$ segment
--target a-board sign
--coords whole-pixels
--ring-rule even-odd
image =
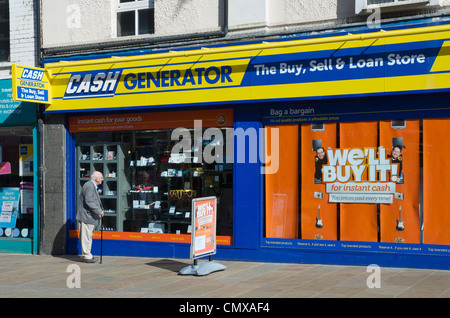
[[[191,259],[195,259],[204,256],[216,254],[216,223],[217,201],[216,197],[204,197],[202,198],[197,198],[192,200],[192,217],[191,254]]]

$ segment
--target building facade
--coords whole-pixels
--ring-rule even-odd
[[[449,1],[249,1],[66,1],[41,1],[42,66],[48,74],[52,101],[44,106],[41,163],[43,227],[42,252],[79,254],[78,230],[75,215],[79,190],[94,170],[102,171],[105,177],[101,192],[104,209],[103,254],[189,258],[192,228],[192,198],[217,196],[217,258],[229,259],[340,264],[449,268],[450,212],[446,210],[445,197],[445,160],[434,160],[445,156],[446,140],[441,138],[450,128],[448,109],[448,79]]]
[[[37,120],[38,107],[35,103],[18,102],[13,99],[13,92],[11,68],[12,64],[23,64],[33,66],[38,64],[37,55],[38,51],[36,9],[33,1],[13,1],[2,0],[0,4],[0,188],[2,204],[0,226],[0,252],[38,253],[40,236],[39,229],[39,199],[40,187],[38,175],[39,134]]]

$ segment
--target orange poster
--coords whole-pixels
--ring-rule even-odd
[[[301,128],[301,224],[301,237],[304,239],[314,239],[337,240],[337,203],[328,203],[328,198],[325,193],[326,187],[322,180],[322,166],[328,164],[326,151],[330,148],[336,149],[336,130],[337,124],[331,122],[330,124],[302,125]]]
[[[447,176],[450,171],[450,162],[448,159],[450,156],[450,125],[450,119],[424,119],[423,122],[423,217],[423,229],[424,243],[429,244],[450,244],[450,206],[448,203],[448,198],[450,191],[450,183]]]
[[[193,228],[192,232],[191,253],[191,258],[193,259],[207,255],[215,254],[216,250],[216,212],[217,210],[216,197],[207,197],[203,198],[192,199],[192,210],[193,212],[192,219]]]
[[[380,145],[386,149],[392,162],[398,162],[400,166],[399,173],[399,179],[396,185],[396,192],[392,204],[380,204],[380,242],[387,242],[420,243],[420,226],[419,203],[420,165],[420,125],[419,120],[389,120],[380,122]]]
[[[362,241],[377,242],[377,205],[366,203],[340,203],[340,239],[343,241]],[[370,122],[340,123],[340,149],[367,148],[371,147],[376,149],[377,145],[377,121]],[[367,176],[363,176],[362,181],[367,180]]]
[[[266,188],[265,186],[266,196],[266,237],[271,238],[298,238],[298,125],[286,125],[284,126],[269,126],[266,130],[267,149],[274,149],[278,152],[279,156],[278,170],[274,173],[265,175]],[[272,138],[272,129],[278,129],[278,138]],[[278,145],[272,145],[271,142],[278,142]],[[273,158],[278,157],[274,154],[269,154]]]

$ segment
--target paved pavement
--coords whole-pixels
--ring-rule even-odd
[[[302,264],[226,261],[215,261],[226,266],[226,270],[214,272],[205,276],[179,275],[179,271],[193,262],[188,259],[177,259],[104,256],[102,264],[97,263],[89,264],[82,262],[78,256],[23,255],[9,254],[0,254],[0,298],[9,298],[167,298],[190,299],[220,298],[237,301],[245,298],[271,300],[290,298],[450,298],[450,271],[395,268],[380,268],[380,277],[377,281],[376,271],[367,272],[367,267]],[[368,283],[376,286],[368,288]],[[198,262],[207,262],[203,259]]]

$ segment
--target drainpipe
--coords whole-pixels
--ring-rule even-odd
[[[34,225],[37,230],[37,232],[34,239],[38,239],[37,246],[37,254],[43,254],[43,243],[44,233],[43,233],[45,205],[44,188],[44,180],[45,168],[43,160],[44,150],[44,126],[40,104],[35,104],[37,108],[37,134],[39,149],[38,162],[39,160],[38,176],[34,176],[39,179],[39,197],[38,216],[35,220],[39,223]],[[42,67],[41,42],[41,0],[34,0],[34,14],[35,24],[34,22],[35,30],[35,65],[38,67]]]
[[[40,151],[39,149],[40,165],[38,170],[39,172],[40,197],[40,201],[39,222],[38,226],[39,232],[39,244],[38,248],[39,250],[38,254],[44,254],[44,248],[43,244],[44,238],[44,232],[43,228],[44,226],[45,200],[44,192],[45,184],[45,175],[44,152],[44,124],[42,119],[38,119],[38,128]]]

